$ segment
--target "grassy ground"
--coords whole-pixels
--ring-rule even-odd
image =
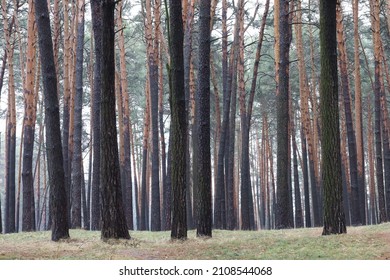
[[[189,237],[187,241],[170,241],[170,232],[131,232],[132,239],[127,241],[121,240],[110,240],[106,242],[100,241],[100,232],[90,232],[82,230],[71,230],[71,239],[59,242],[50,242],[50,232],[23,233],[0,235],[0,259],[130,259],[139,259],[143,260],[156,259],[264,259],[272,260],[283,259],[291,260],[318,259],[390,259],[390,223],[373,226],[348,228],[348,234],[335,236],[321,236],[321,228],[269,231],[258,231],[254,232],[242,231],[213,231],[213,238],[209,239],[196,238],[194,230],[189,232]]]

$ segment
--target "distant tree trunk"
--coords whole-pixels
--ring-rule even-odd
[[[159,72],[157,61],[159,41],[158,32],[153,39],[153,29],[151,0],[147,0],[145,5],[146,9],[146,21],[145,30],[147,45],[147,57],[149,69],[149,77],[148,75],[149,83],[150,104],[151,136],[152,140],[151,163],[151,193],[152,191],[151,200],[151,231],[157,231],[161,230],[160,203],[159,165],[159,144],[158,121],[158,70]],[[160,17],[156,11],[160,9],[160,6],[155,6],[154,9],[155,16],[158,15],[155,19],[155,24],[160,25]]]
[[[115,40],[114,20],[115,0],[104,0],[102,3],[102,40],[103,44],[102,49],[102,67],[101,71],[102,79],[101,120],[100,118],[101,130],[101,196],[102,226],[101,235],[102,239],[117,238],[129,239],[130,237],[127,227],[123,205],[119,165],[117,136],[115,106],[115,86],[112,82],[115,78],[115,69],[114,48]]]
[[[360,186],[359,191],[359,207],[363,224],[367,224],[366,218],[368,213],[365,215],[363,210],[366,208],[366,196],[365,173],[365,157],[364,152],[363,129],[362,102],[361,84],[360,61],[359,34],[359,0],[353,0],[353,11],[354,33],[354,60],[355,96],[355,118],[356,136],[357,158],[358,186]]]
[[[336,10],[337,0],[326,1],[320,0],[320,35],[321,57],[321,84],[320,89],[321,107],[322,141],[322,176],[324,192],[324,220],[323,235],[346,233],[345,217],[343,209],[342,170],[341,166],[340,145],[339,117],[338,100],[338,85],[337,66],[337,50],[336,27]]]
[[[242,227],[243,230],[255,230],[254,219],[253,202],[250,178],[249,147],[249,138],[254,98],[256,89],[258,69],[259,65],[264,33],[269,7],[269,1],[266,1],[264,12],[262,19],[261,27],[260,27],[255,59],[253,70],[250,93],[249,91],[248,105],[245,104],[245,86],[240,89],[240,109],[241,121],[242,141],[241,174],[241,205]],[[240,63],[242,63],[242,71],[244,70],[244,59],[243,54],[240,57]],[[244,46],[244,38],[241,38],[242,45],[239,50],[243,52]],[[241,79],[241,84],[244,84],[244,72],[242,72]],[[243,26],[241,26],[240,31],[242,31],[242,36],[244,36]]]
[[[198,164],[198,174],[201,175],[198,179],[198,185],[194,186],[197,191],[197,208],[198,212],[197,219],[197,236],[212,236],[212,219],[211,174],[210,135],[210,32],[210,1],[206,0],[200,0],[199,9],[199,31],[198,76],[198,85],[196,93],[196,107],[198,120],[196,121],[197,129],[196,128],[198,146],[197,150]]]
[[[40,52],[45,103],[46,131],[46,142],[48,169],[50,190],[50,198],[51,224],[52,234],[51,239],[54,241],[69,238],[67,201],[66,197],[64,173],[61,138],[58,97],[57,90],[57,81],[55,69],[50,22],[47,1],[43,0],[35,0],[36,7],[35,14],[39,38],[39,46]]]
[[[289,52],[291,40],[291,35],[289,21],[289,2],[284,0],[280,0],[280,17],[279,21],[280,33],[280,50],[279,81],[279,88],[277,92],[277,129],[278,133],[277,142],[277,182],[278,186],[277,193],[277,203],[276,218],[277,228],[289,228],[293,227],[293,222],[291,218],[292,205],[290,205],[290,196],[292,195],[289,191],[289,174],[288,170],[289,162],[289,101]]]
[[[101,90],[101,61],[100,57],[102,56],[102,36],[101,32],[102,24],[102,10],[99,0],[91,0],[92,20],[94,43],[94,50],[95,62],[94,67],[93,90],[92,94],[93,98],[92,130],[93,140],[93,149],[92,147],[93,158],[91,196],[91,230],[100,230],[101,226],[100,197],[100,112]]]
[[[63,97],[62,138],[63,155],[64,163],[65,188],[66,192],[68,209],[68,222],[71,222],[71,212],[70,189],[71,181],[70,174],[69,143],[70,117],[70,108],[71,86],[70,74],[71,70],[71,52],[72,48],[71,44],[69,22],[69,15],[68,10],[69,4],[69,0],[63,0],[64,33],[63,37],[64,43],[64,51],[63,58],[64,62],[63,69]]]
[[[71,223],[72,228],[81,228],[82,224],[81,220],[82,214],[82,186],[84,179],[82,164],[82,118],[83,96],[83,66],[84,34],[84,24],[85,0],[78,0],[77,38],[76,59],[76,85],[74,109],[74,123],[73,144],[72,169],[71,176],[72,180],[71,185],[72,194],[71,215],[72,218]]]
[[[310,85],[311,83],[310,91],[308,91],[308,107],[310,100],[312,107],[312,117],[313,121],[312,122],[311,141],[308,141],[309,161],[309,168],[311,185],[312,197],[312,201],[314,222],[314,226],[318,226],[322,225],[322,218],[321,214],[322,210],[321,197],[321,190],[319,160],[319,150],[318,146],[319,140],[318,116],[317,93],[316,69],[315,60],[315,51],[313,29],[312,25],[313,21],[313,17],[311,14],[312,5],[313,1],[309,0],[308,7],[309,20],[310,24],[308,25],[309,33],[310,55],[310,64],[311,72]],[[310,137],[307,134],[306,137]]]
[[[193,87],[191,87],[192,79],[193,79],[192,74],[191,68],[193,68],[193,62],[192,64],[193,55],[192,40],[193,28],[195,4],[195,0],[191,0],[189,6],[184,9],[187,4],[185,0],[183,3],[183,20],[185,17],[184,26],[183,57],[184,63],[184,90],[185,92],[186,104],[187,126],[189,134],[193,133],[193,120],[190,115],[191,110],[192,110],[191,106],[193,102],[191,99]],[[187,178],[186,180],[187,184],[186,193],[187,217],[187,224],[189,228],[194,228],[193,186],[192,173],[195,169],[195,164],[191,170],[191,155],[189,147],[190,147],[190,137],[187,137],[187,148],[186,152],[187,162],[186,166],[187,170]],[[192,140],[196,137],[193,135]],[[194,160],[193,156],[192,160]]]
[[[186,103],[184,87],[184,71],[183,48],[183,26],[181,1],[176,1],[170,0],[170,19],[169,23],[170,31],[170,52],[171,56],[170,71],[171,93],[171,104],[172,120],[171,135],[172,139],[171,160],[172,204],[172,215],[171,238],[176,239],[187,239],[186,192],[186,170],[187,128]]]
[[[23,187],[23,208],[22,231],[33,231],[36,229],[35,224],[35,213],[33,169],[33,158],[34,136],[36,113],[36,100],[37,92],[34,91],[35,75],[35,57],[36,49],[35,45],[36,41],[35,8],[35,3],[31,0],[29,2],[28,27],[28,39],[27,54],[26,77],[24,88],[25,110],[24,122],[23,155],[23,169],[22,173]]]
[[[142,169],[141,190],[140,221],[140,230],[147,230],[149,227],[148,210],[147,212],[148,203],[147,190],[148,186],[147,173],[147,168],[149,155],[149,151],[148,147],[150,128],[149,130],[150,122],[150,114],[149,89],[146,89],[146,103],[144,117],[143,145],[142,158],[143,162],[142,163]]]
[[[120,74],[121,86],[122,109],[123,117],[122,123],[123,129],[124,169],[122,175],[125,177],[121,180],[125,183],[122,187],[124,191],[123,195],[125,212],[127,224],[129,230],[133,230],[133,205],[132,201],[133,197],[132,190],[132,179],[131,160],[130,137],[130,128],[131,126],[130,113],[129,96],[127,82],[127,75],[125,53],[125,45],[124,30],[122,20],[123,6],[122,1],[118,3],[118,29],[120,30],[119,35],[120,63],[121,75]]]
[[[8,73],[8,104],[7,113],[6,136],[6,153],[5,194],[5,233],[11,233],[16,232],[15,215],[15,200],[16,196],[15,173],[16,133],[16,122],[15,99],[15,88],[13,60],[14,50],[11,41],[12,24],[9,26],[5,0],[2,0],[2,10],[4,22],[3,21],[4,31],[4,35],[6,43]]]
[[[362,218],[360,214],[359,204],[360,200],[359,195],[360,195],[358,182],[357,163],[356,141],[356,137],[353,126],[352,112],[349,88],[349,82],[347,65],[348,65],[347,55],[345,43],[344,32],[343,17],[340,4],[338,1],[336,18],[337,22],[336,26],[337,30],[337,38],[339,58],[339,65],[343,98],[344,109],[348,142],[348,150],[350,170],[350,174],[345,174],[350,176],[351,186],[351,210],[352,217],[351,221],[352,225],[357,225],[362,224]]]
[[[219,203],[221,195],[226,193],[227,228],[231,230],[235,227],[232,222],[233,214],[232,216],[233,202],[228,198],[232,195],[226,191],[226,178],[224,161],[227,151],[226,139],[228,131],[231,92],[228,88],[228,71],[227,42],[228,38],[227,25],[227,0],[223,0],[222,3],[222,73],[223,95],[223,106],[222,121],[220,135],[220,139],[218,147],[216,174],[215,191],[214,220],[214,228],[221,228],[221,221],[222,221],[220,205]]]
[[[383,122],[381,114],[381,101],[380,101],[382,94],[383,86],[381,82],[381,72],[382,58],[380,50],[380,9],[378,0],[372,0],[370,5],[371,9],[371,19],[373,34],[374,62],[375,70],[374,95],[375,93],[375,139],[376,161],[376,173],[378,194],[379,212],[379,219],[378,223],[382,223],[387,221],[386,208],[384,190],[383,165],[382,152],[382,122]]]

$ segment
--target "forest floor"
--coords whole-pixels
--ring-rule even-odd
[[[196,238],[196,231],[188,231],[189,238],[185,241],[170,241],[170,232],[148,232],[136,231],[130,232],[132,240],[110,240],[106,242],[101,241],[99,232],[93,232],[82,230],[70,230],[71,239],[59,242],[50,242],[50,232],[42,232],[7,234],[0,235],[0,259],[28,259],[50,260],[59,259],[92,260],[97,259],[107,260],[112,259],[163,260],[184,260],[188,259],[205,260],[229,259],[234,260],[242,259],[249,260],[256,259],[279,260],[306,260],[327,259],[334,260],[338,259],[351,260],[379,260],[390,259],[390,223],[380,224],[382,225],[354,227],[348,227],[348,233],[343,235],[321,236],[322,228],[261,231],[231,231],[213,230],[213,238]]]

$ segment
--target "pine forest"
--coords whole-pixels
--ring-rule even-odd
[[[390,120],[388,95],[390,90],[390,0],[117,0],[0,0],[0,234],[49,230],[53,241],[72,238],[72,228],[100,232],[101,239],[131,239],[134,231],[168,231],[171,239],[186,240],[188,231],[194,230],[197,237],[212,237],[214,230],[253,231],[320,227],[322,235],[345,234],[350,227],[387,223],[390,218]]]

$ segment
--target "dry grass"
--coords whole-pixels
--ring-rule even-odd
[[[23,233],[0,235],[0,259],[81,259],[85,260],[102,259],[139,259],[143,260],[158,259],[265,259],[273,260],[280,259],[293,259],[297,260],[310,259],[390,259],[390,222],[383,225],[348,228],[348,234],[333,236],[321,236],[321,228],[271,231],[223,231],[215,230],[212,238],[206,239],[196,238],[194,230],[189,232],[189,237],[187,241],[170,241],[170,232],[131,232],[132,240],[110,240],[106,242],[100,241],[100,232],[90,232],[82,230],[71,230],[71,239],[59,242],[50,242],[50,232]]]

